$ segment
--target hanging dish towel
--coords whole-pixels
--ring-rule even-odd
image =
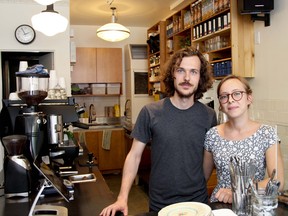
[[[102,144],[102,148],[106,150],[110,150],[111,138],[111,136],[112,130],[105,130],[103,131]]]

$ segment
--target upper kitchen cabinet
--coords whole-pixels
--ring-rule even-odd
[[[195,0],[193,3],[188,5],[171,16],[166,19],[166,29],[167,41],[166,39],[167,48],[166,52],[167,56],[166,59],[176,51],[180,49],[191,45],[201,51],[209,61],[213,68],[215,78],[220,78],[229,74],[239,75],[245,77],[254,77],[254,35],[253,22],[251,21],[249,16],[240,15],[237,6],[237,0],[225,0],[221,1],[217,0]]]
[[[71,74],[71,82],[74,83],[95,83],[97,82],[96,69],[96,65],[97,49],[95,48],[85,48],[79,47],[77,48],[76,49],[76,62],[73,68],[73,70]]]
[[[77,47],[76,50],[76,62],[72,72],[71,77],[72,83],[122,83],[122,48],[87,48]]]
[[[97,65],[96,69],[97,73],[96,78],[97,78],[97,82],[104,83],[122,83],[122,49],[120,48],[97,48]]]

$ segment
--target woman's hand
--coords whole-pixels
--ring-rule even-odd
[[[232,190],[229,188],[220,188],[218,192],[215,194],[215,198],[217,198],[219,202],[230,203],[232,203]]]

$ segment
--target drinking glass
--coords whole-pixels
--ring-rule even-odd
[[[252,193],[252,215],[255,216],[275,216],[276,214],[276,210],[278,206],[278,195],[279,194],[275,193],[271,195],[266,195],[265,193],[265,189],[259,189],[257,194]]]

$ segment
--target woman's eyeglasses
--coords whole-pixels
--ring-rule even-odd
[[[230,94],[225,94],[219,96],[218,98],[220,103],[223,104],[227,103],[229,100],[229,96],[231,95],[232,98],[236,101],[240,101],[242,99],[243,95],[243,93],[247,93],[244,91],[236,91]]]

